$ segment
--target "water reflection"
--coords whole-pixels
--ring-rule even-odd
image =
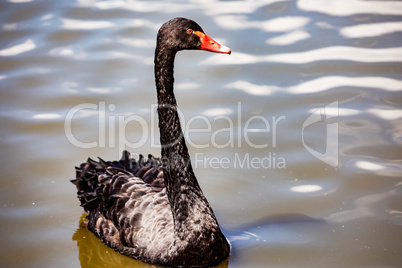
[[[86,53],[82,51],[82,49],[71,47],[58,47],[60,48],[55,48],[50,51],[49,54],[50,55],[54,56],[70,58],[77,59],[83,59],[87,58],[87,54]]]
[[[33,119],[42,119],[47,120],[58,119],[62,117],[60,114],[50,113],[46,113],[42,114],[35,114],[33,117]]]
[[[277,37],[273,37],[267,40],[266,43],[270,45],[281,45],[281,46],[294,44],[300,41],[305,40],[311,37],[311,35],[304,31],[300,30],[296,30]]]
[[[142,48],[146,48],[151,47],[155,44],[155,40],[151,39],[147,39],[129,38],[123,38],[121,37],[116,40],[116,41],[122,44],[134,47]]]
[[[378,109],[374,108],[372,109],[368,109],[368,112],[382,119],[387,120],[393,120],[397,119],[402,118],[402,109]]]
[[[81,30],[79,31],[86,30],[90,30],[106,28],[115,26],[116,25],[111,22],[107,21],[95,21],[81,20],[65,19],[61,19],[62,24],[62,28],[69,30]]]
[[[322,92],[337,88],[345,87],[368,88],[374,88],[379,90],[392,91],[399,91],[402,87],[402,81],[395,79],[383,77],[358,77],[324,76],[307,81],[302,82],[298,85],[286,87],[282,87],[271,85],[258,85],[245,81],[240,80],[230,83],[225,86],[227,88],[240,90],[246,92],[244,93],[260,96],[267,96],[279,92],[281,93],[285,92],[291,94],[308,94]],[[370,112],[384,118],[393,119],[401,117],[400,110],[395,110],[371,109]],[[347,110],[343,109],[344,115],[357,114],[360,112],[352,109]]]
[[[261,61],[272,62],[296,64],[303,64],[313,62],[328,60],[342,60],[362,62],[397,62],[402,61],[402,48],[398,47],[394,48],[387,48],[377,49],[361,48],[341,46],[334,46],[332,47],[326,47],[303,52],[282,54],[271,55],[263,57]]]
[[[402,2],[398,1],[387,1],[387,5],[383,5],[383,1],[374,1],[354,0],[342,1],[320,0],[298,0],[297,3],[298,8],[302,10],[319,12],[330,15],[337,16],[347,16],[359,14],[370,14],[393,15],[402,15]],[[345,3],[347,6],[346,8]]]
[[[203,115],[209,117],[215,117],[225,115],[229,115],[234,112],[231,109],[227,108],[214,108],[206,110],[200,113]]]
[[[29,39],[24,42],[24,43],[12,46],[12,47],[7,48],[0,50],[0,56],[13,56],[18,55],[25,52],[32,50],[36,48],[36,45],[32,39]]]
[[[100,94],[110,94],[114,92],[120,91],[121,89],[116,87],[112,88],[98,88],[91,87],[87,88],[88,91],[93,93]]]
[[[358,161],[355,163],[356,167],[357,167],[364,170],[372,171],[376,171],[385,169],[385,166],[370,162],[366,161]]]
[[[72,238],[73,241],[76,241],[79,253],[79,260],[82,268],[106,267],[115,268],[127,267],[138,268],[155,268],[160,267],[142,262],[121,254],[113,250],[105,245],[94,235],[83,226],[82,222],[86,216],[86,214],[81,216],[80,222],[80,226],[75,232]],[[214,268],[227,268],[230,260],[227,260]]]
[[[243,64],[266,63],[271,62],[291,64],[304,64],[321,61],[340,60],[360,62],[364,63],[397,62],[402,61],[402,47],[386,48],[378,48],[374,49],[370,48],[363,48],[340,46],[332,46],[334,47],[329,47],[314,49],[309,51],[301,52],[289,53],[270,55],[262,55],[256,56],[244,53],[232,53],[232,57],[217,57],[216,55],[211,56],[200,63],[204,65],[234,65]]]
[[[103,267],[112,267],[110,268],[119,267],[132,267],[145,268],[158,267],[156,266],[147,264],[128,257],[116,252],[102,243],[101,244],[100,240],[84,227],[82,227],[77,229],[73,236],[73,241],[76,241],[79,253],[79,260],[82,268]]]
[[[373,208],[381,204],[381,202],[394,196],[399,196],[399,192],[395,189],[391,189],[391,190],[367,195],[356,199],[353,203],[353,208],[340,211],[332,214],[325,218],[329,222],[335,222],[339,223],[339,222],[343,223],[351,221],[358,219],[363,219],[372,217],[383,218],[388,218],[388,214],[385,210],[380,213]]]
[[[200,84],[198,83],[192,82],[188,82],[186,83],[176,83],[175,88],[176,91],[185,90],[191,90],[196,89],[200,87]]]
[[[234,259],[236,259],[236,255],[241,251],[259,248],[268,246],[274,248],[284,244],[296,246],[305,244],[311,242],[314,238],[310,235],[311,230],[315,228],[328,228],[325,220],[312,218],[301,214],[291,214],[283,215],[276,215],[257,220],[253,224],[242,226],[241,231],[235,230],[223,230],[232,244],[232,254]]]
[[[280,17],[264,21],[255,21],[257,20],[248,21],[246,16],[238,15],[223,15],[225,16],[220,16],[215,19],[218,25],[225,29],[234,30],[254,29],[258,29],[267,32],[284,32],[293,30],[301,28],[305,26],[309,23],[311,19],[306,17]]]
[[[299,186],[294,186],[290,188],[290,191],[300,193],[307,193],[318,192],[322,190],[323,188],[321,186],[317,185],[297,185]]]
[[[242,81],[240,80],[226,85],[225,87],[227,88],[241,90],[248,94],[260,96],[267,96],[273,94],[273,93],[281,90],[279,87],[263,85],[256,85],[246,81]]]
[[[340,32],[344,37],[351,38],[359,38],[379,36],[386,34],[389,34],[402,31],[402,22],[381,22],[383,23],[378,23],[362,24],[353,26],[345,27],[340,30]]]

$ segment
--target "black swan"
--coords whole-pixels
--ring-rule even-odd
[[[150,154],[146,160],[141,155],[138,161],[131,159],[128,152],[124,151],[121,160],[112,162],[88,160],[76,168],[76,179],[71,181],[77,188],[77,194],[82,206],[88,214],[87,228],[92,232],[104,243],[118,252],[152,264],[177,267],[203,267],[216,265],[227,259],[230,254],[230,244],[222,233],[215,216],[198,183],[192,168],[189,155],[182,132],[176,107],[176,101],[173,89],[174,78],[173,73],[175,55],[178,51],[198,49],[227,54],[232,53],[229,48],[222,46],[206,35],[198,24],[191,20],[183,18],[175,18],[163,24],[158,33],[155,54],[155,77],[157,92],[159,125],[161,146],[161,158],[154,158]]]

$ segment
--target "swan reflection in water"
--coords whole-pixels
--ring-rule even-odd
[[[79,226],[73,236],[72,240],[77,242],[80,263],[82,268],[95,268],[99,267],[118,268],[124,267],[137,268],[153,268],[160,267],[154,265],[148,264],[130,257],[124,255],[117,252],[103,244],[97,237],[86,228],[84,221],[87,215],[85,212],[80,219]],[[227,268],[230,260],[226,260],[219,265],[214,268]]]

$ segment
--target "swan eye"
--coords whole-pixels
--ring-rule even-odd
[[[193,30],[192,29],[188,29],[187,32],[187,34],[191,35],[192,33],[193,35]]]

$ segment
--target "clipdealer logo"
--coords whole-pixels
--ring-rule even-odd
[[[148,144],[153,148],[159,148],[160,146],[156,133],[158,130],[156,112],[158,105],[152,104],[150,108],[150,120],[137,114],[125,115],[117,115],[113,113],[116,109],[116,105],[99,102],[98,104],[90,103],[82,103],[71,108],[66,115],[64,125],[65,134],[70,143],[76,147],[86,149],[98,147],[103,148],[107,147],[112,148],[117,147],[119,152],[127,149],[138,149]],[[255,149],[277,148],[277,139],[281,136],[279,130],[283,121],[287,119],[284,115],[278,117],[274,116],[266,117],[259,115],[254,115],[243,122],[241,102],[237,106],[237,118],[234,119],[226,115],[218,114],[213,116],[197,115],[186,119],[180,109],[176,107],[170,107],[177,110],[187,143],[194,148],[203,149],[211,146],[215,148],[236,147],[240,148],[245,145]],[[325,163],[333,167],[338,166],[338,122],[330,123],[331,119],[338,116],[338,102],[334,102],[313,112],[304,122],[301,130],[303,146],[310,154]],[[232,156],[219,157],[209,157],[203,153],[195,153],[195,164],[205,167],[218,168],[240,167],[281,169],[286,167],[286,162],[283,156],[270,150],[257,157],[248,153],[236,153]],[[85,142],[81,141],[74,135],[72,125],[74,120],[78,120],[82,115],[97,116],[98,134],[98,139]],[[316,124],[326,124],[326,137],[325,152],[320,152],[309,146],[306,142],[307,127]],[[136,134],[139,139],[133,143],[126,138],[127,125],[135,123],[139,128]],[[195,142],[190,135],[199,133],[211,134],[208,142],[199,140]],[[222,127],[213,131],[214,121],[229,127]],[[199,127],[200,123],[205,127]]]
[[[303,124],[302,129],[302,141],[304,146],[309,153],[318,159],[327,164],[333,167],[338,166],[338,122],[330,123],[329,120],[333,118],[337,118],[339,113],[338,110],[338,101],[329,104],[321,108],[316,110],[307,118]],[[304,132],[305,133],[306,127],[316,123],[326,123],[326,139],[325,152],[320,152],[312,148],[306,144]]]

